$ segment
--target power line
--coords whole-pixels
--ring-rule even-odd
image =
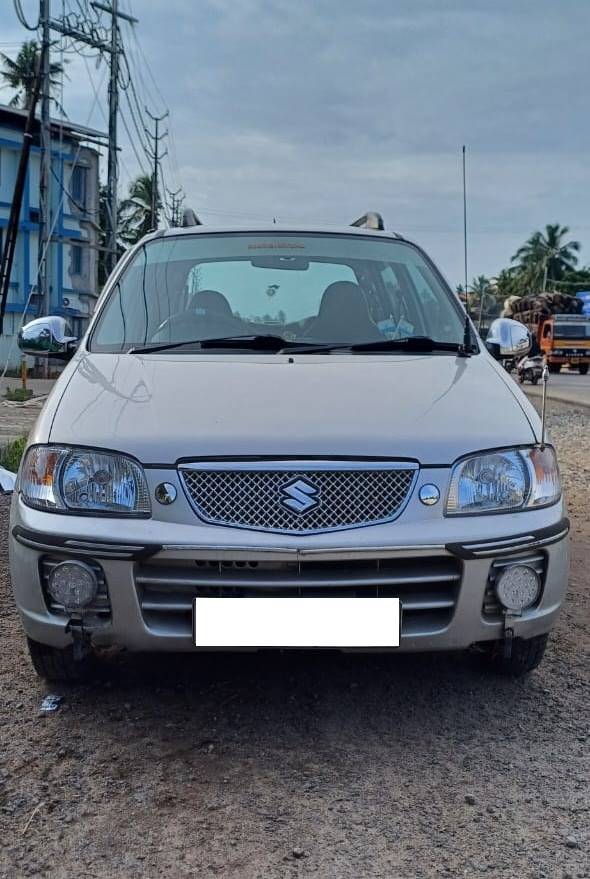
[[[153,151],[154,162],[153,167],[151,210],[151,229],[157,228],[158,222],[158,172],[160,168],[160,160],[163,156],[159,154],[159,143],[168,133],[167,129],[164,133],[159,133],[159,125],[169,114],[168,110],[159,116],[151,113],[146,106],[146,112],[150,117],[154,123],[154,133],[152,136],[154,146]]]
[[[145,166],[141,157],[137,149],[135,144],[134,139],[129,129],[125,116],[121,113],[121,119],[127,135],[130,144],[138,164],[141,170],[145,175],[149,176],[149,173]]]
[[[131,34],[133,42],[137,50],[137,55],[131,43],[129,47],[129,57],[130,63],[133,68],[144,95],[150,99],[145,103],[150,103],[155,107],[159,102],[154,99],[152,90],[147,84],[142,72],[146,70],[149,77],[153,83],[162,106],[165,110],[169,109],[165,99],[152,72],[149,61],[144,51],[135,28],[131,28]],[[171,118],[169,139],[170,151],[168,157],[168,162],[175,185],[179,185],[179,170],[174,129]],[[132,12],[132,3],[128,0],[128,9]]]
[[[22,7],[21,0],[13,0],[16,14],[22,26],[26,29],[30,31],[34,31],[38,30],[40,23],[41,16],[39,16],[37,23],[33,26],[29,25],[23,12]]]
[[[19,329],[22,327],[29,309],[32,297],[39,288],[39,267],[40,263],[45,257],[46,253],[41,253],[41,259],[38,264],[37,273],[31,286],[24,306],[20,323]],[[48,240],[45,245],[46,252],[51,241],[64,201],[65,195],[62,191],[49,231]],[[13,334],[0,380],[5,377],[12,354],[16,337],[16,334]],[[95,98],[90,108],[86,125],[90,122],[98,96],[95,92]],[[82,142],[80,142],[77,147],[73,160],[73,166],[77,163],[82,147]]]

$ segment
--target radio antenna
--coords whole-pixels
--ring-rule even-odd
[[[542,400],[541,429],[541,440],[540,447],[542,451],[545,447],[546,425],[546,407],[547,387],[549,375],[549,370],[546,362],[543,367],[542,378],[543,385]]]
[[[471,339],[471,334],[468,295],[468,267],[467,244],[467,205],[466,182],[466,148],[463,144],[462,151],[462,169],[463,191],[463,221],[464,243],[464,271],[465,313],[465,318],[463,344],[461,352],[462,356],[470,356],[471,348],[472,344]]]

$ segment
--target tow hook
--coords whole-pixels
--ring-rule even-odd
[[[71,633],[73,640],[73,657],[75,661],[80,661],[84,659],[90,651],[91,639],[91,633],[85,627],[83,618],[76,618],[72,617],[68,622],[65,628],[66,633]]]
[[[507,627],[504,631],[503,651],[503,655],[504,659],[508,660],[512,657],[513,635],[514,633],[512,627]]]
[[[504,622],[503,655],[504,659],[509,660],[512,655],[514,635],[513,623],[516,615],[507,613],[504,613]]]

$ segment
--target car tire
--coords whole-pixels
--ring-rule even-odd
[[[580,364],[578,367],[579,373],[582,375],[586,375],[588,372],[589,368],[589,364],[585,363],[587,364]]]
[[[537,385],[539,380],[537,376],[533,376],[531,379],[531,384],[533,385]]]
[[[557,363],[550,363],[548,364],[549,372],[555,374],[560,373],[561,369],[561,364]]]
[[[518,374],[518,379],[519,383],[524,384],[525,380],[525,374],[522,372]]]
[[[63,648],[57,648],[26,638],[31,661],[34,669],[38,676],[49,682],[74,684],[84,682],[91,677],[93,664],[91,654],[80,659],[74,658],[73,645]]]
[[[543,634],[529,639],[515,638],[513,642],[511,656],[507,658],[504,654],[504,641],[498,641],[493,643],[490,650],[486,653],[486,665],[492,672],[512,677],[519,677],[532,671],[541,663],[546,649],[548,634]]]

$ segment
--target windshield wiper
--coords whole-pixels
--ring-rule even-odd
[[[236,348],[275,352],[291,348],[308,347],[308,342],[292,342],[278,335],[268,334],[250,334],[242,336],[232,336],[189,340],[136,347],[131,348],[128,353],[138,354],[169,350],[189,346],[198,346],[202,350],[220,348]]]
[[[360,343],[311,343],[303,341],[290,341],[279,335],[269,334],[249,334],[242,336],[238,335],[214,338],[197,339],[135,347],[131,348],[128,353],[139,354],[170,350],[191,346],[198,346],[200,350],[225,348],[230,349],[246,349],[276,353],[295,351],[302,354],[313,353],[329,353],[333,351],[367,352],[396,351],[418,353],[422,352],[447,351],[460,354],[463,350],[462,344],[434,340],[425,336],[415,336],[396,339],[386,339]]]
[[[354,352],[405,351],[416,353],[424,352],[445,351],[460,353],[463,349],[462,344],[435,340],[425,336],[415,336],[396,339],[385,339],[362,343],[342,343],[310,345],[304,348],[298,349],[297,353],[319,353],[329,351],[337,351],[341,350]]]
[[[396,339],[386,339],[374,342],[354,344],[349,347],[353,351],[373,351],[406,350],[414,352],[427,352],[442,351],[457,352],[463,349],[462,343],[458,343],[442,341],[438,341],[426,336],[415,336]]]

